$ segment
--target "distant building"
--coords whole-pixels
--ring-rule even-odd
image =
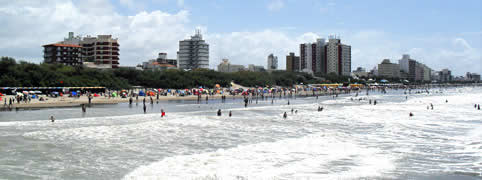
[[[476,81],[476,82],[480,81],[480,74],[467,72],[465,78],[465,80],[470,81]]]
[[[61,58],[56,60],[60,62],[63,59],[68,60],[62,64],[70,65],[81,65],[87,63],[85,66],[95,68],[105,68],[109,66],[109,68],[117,68],[119,65],[119,44],[117,43],[117,39],[113,39],[111,35],[99,35],[96,37],[92,37],[88,36],[83,38],[79,36],[74,36],[74,32],[69,32],[69,36],[62,41],[56,43],[43,46],[47,48],[44,55],[46,63],[53,63],[51,56],[53,57],[51,53],[53,49],[53,45],[60,48],[55,48],[61,51],[66,50],[60,54],[55,55]]]
[[[61,64],[73,66],[77,66],[82,65],[81,53],[81,49],[82,47],[78,45],[68,44],[46,44],[48,45],[43,45],[44,49],[44,63],[55,64]]]
[[[246,68],[242,65],[235,65],[230,63],[228,59],[223,59],[221,63],[218,66],[218,71],[221,72],[233,72],[244,71],[245,69]]]
[[[188,70],[202,68],[209,69],[209,45],[202,38],[200,31],[198,30],[194,36],[191,36],[191,39],[187,39],[179,42],[179,46],[178,59],[180,69],[190,69]]]
[[[352,76],[357,77],[369,77],[369,73],[367,72],[365,68],[359,67],[357,69],[352,72]]]
[[[298,71],[300,71],[312,73],[319,73],[326,74],[325,68],[326,64],[325,47],[325,39],[317,39],[317,41],[313,43],[308,43],[300,44],[300,59],[298,69]]]
[[[299,70],[300,61],[300,57],[299,56],[295,56],[295,53],[291,52],[286,57],[286,71],[291,72],[298,72]]]
[[[100,67],[107,66],[107,65],[113,68],[119,68],[119,48],[118,39],[114,38],[110,35],[98,35],[97,37],[93,37],[89,36],[85,37],[79,42],[82,47],[82,58],[83,62],[92,62]]]
[[[268,71],[277,70],[278,68],[278,57],[273,55],[274,54],[270,54],[267,59],[267,67]]]
[[[262,66],[257,66],[253,64],[249,64],[248,67],[248,71],[257,72],[259,72],[266,71],[264,67]]]
[[[338,75],[349,76],[351,73],[351,46],[343,44],[342,44],[340,39],[336,37],[332,36],[330,36],[329,40],[325,47],[326,55],[326,73],[334,73]]]
[[[440,71],[439,74],[439,79],[440,77],[439,81],[442,82],[447,82],[452,81],[453,76],[452,75],[450,70],[448,69],[444,69]]]
[[[411,81],[415,81],[416,75],[416,61],[412,59],[410,59],[410,56],[406,54],[405,53],[399,61],[401,71],[407,74],[407,79]]]
[[[177,60],[173,59],[167,59],[167,53],[159,53],[157,59],[153,59],[146,62],[143,62],[142,67],[143,70],[159,70],[176,69],[177,67]]]
[[[399,64],[391,63],[389,59],[384,59],[381,64],[378,64],[378,76],[390,78],[399,78],[400,76],[400,66]]]

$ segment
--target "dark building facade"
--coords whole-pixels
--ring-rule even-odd
[[[300,68],[300,58],[299,56],[295,56],[295,53],[291,52],[292,53],[288,53],[290,54],[286,56],[286,71],[291,72],[298,72]]]
[[[64,44],[46,44],[48,45],[43,45],[44,49],[44,63],[55,64],[61,64],[73,66],[82,65],[81,52],[82,47],[78,45]]]

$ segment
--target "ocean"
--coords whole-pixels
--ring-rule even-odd
[[[268,179],[272,180],[307,179],[482,179],[482,110],[476,110],[473,104],[482,104],[482,87],[462,87],[464,88],[432,89],[430,94],[404,94],[404,90],[388,90],[387,94],[371,91],[367,97],[364,90],[357,98],[352,95],[297,98],[275,98],[273,105],[270,100],[254,102],[245,108],[241,100],[228,97],[225,103],[215,100],[198,103],[194,101],[170,101],[151,104],[147,103],[147,114],[142,112],[142,99],[138,104],[94,105],[84,114],[79,107],[0,112],[0,179],[191,179],[201,180],[222,179]],[[160,108],[167,112],[167,117],[161,118]],[[368,99],[377,100],[377,105],[369,104]],[[57,117],[54,123],[49,122],[50,115]],[[217,109],[222,109],[222,116],[216,116]],[[289,116],[285,119],[281,116],[285,111]],[[431,102],[435,109],[427,109]],[[323,111],[317,111],[318,106],[323,106]],[[226,116],[231,109],[233,117]],[[292,108],[298,113],[291,113]],[[415,116],[409,117],[410,111]]]

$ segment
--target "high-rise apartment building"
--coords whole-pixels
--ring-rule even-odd
[[[267,69],[268,71],[277,70],[278,66],[278,60],[277,56],[275,56],[272,54],[270,54],[267,59]]]
[[[298,71],[301,71],[313,73],[319,73],[326,74],[326,71],[324,71],[326,65],[325,50],[324,45],[325,47],[325,39],[317,39],[317,41],[313,43],[310,43],[300,44],[300,66],[298,67]]]
[[[291,72],[298,72],[300,68],[299,69],[300,63],[300,58],[299,56],[295,56],[295,53],[291,52],[286,57],[286,71]]]
[[[119,66],[119,48],[118,39],[114,38],[110,35],[98,35],[97,37],[93,37],[89,36],[83,38],[80,44],[82,47],[82,58],[84,62],[92,62],[96,65],[105,67],[118,68]]]
[[[351,46],[343,44],[342,44],[340,39],[336,37],[332,36],[331,35],[328,42],[325,46],[326,58],[326,73],[334,73],[338,75],[349,76],[351,73]]]
[[[81,52],[81,46],[72,44],[65,44],[55,43],[57,44],[53,44],[43,45],[44,49],[44,61],[45,63],[56,64],[61,64],[75,66],[82,65]]]
[[[197,30],[195,35],[190,37],[192,39],[187,39],[179,42],[178,60],[179,66],[178,68],[183,69],[190,69],[205,68],[205,69],[209,68],[209,45],[202,38],[202,36],[199,30]]]

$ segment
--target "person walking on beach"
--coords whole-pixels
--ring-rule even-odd
[[[82,104],[81,109],[82,107],[82,112],[85,113],[86,112],[86,108],[85,104]]]
[[[146,106],[144,102],[143,106],[143,110],[145,114],[146,112]]]
[[[51,122],[53,123],[55,120],[54,116],[52,115],[50,118]]]
[[[161,107],[161,117],[164,117],[166,113],[165,112]]]
[[[245,109],[247,107],[248,103],[248,99],[246,97],[244,100],[245,105]]]
[[[146,99],[145,97],[143,100],[143,104],[145,105]]]
[[[131,105],[133,101],[132,97],[130,97],[129,102],[130,106]]]
[[[153,104],[153,99],[151,95],[150,99],[150,103]]]

